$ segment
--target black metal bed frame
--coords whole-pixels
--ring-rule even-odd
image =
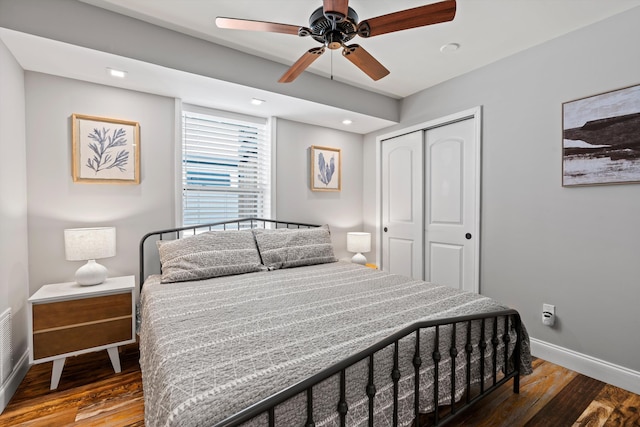
[[[423,363],[420,350],[420,335],[426,330],[434,330],[434,350],[430,356],[434,367],[433,408],[429,426],[443,426],[461,415],[477,402],[513,378],[513,393],[519,393],[520,362],[522,333],[521,317],[515,309],[506,309],[500,311],[417,322],[393,334],[362,351],[343,360],[294,385],[250,406],[218,423],[214,427],[234,427],[266,413],[269,427],[276,427],[276,406],[302,393],[306,393],[306,421],[303,427],[315,427],[313,403],[313,391],[315,386],[332,377],[339,375],[340,385],[340,395],[336,403],[336,412],[340,415],[340,426],[346,426],[346,418],[349,408],[346,398],[346,370],[363,360],[368,359],[368,381],[365,392],[369,400],[368,427],[375,427],[374,410],[374,401],[376,394],[376,385],[374,381],[374,354],[393,345],[393,367],[389,375],[393,383],[393,425],[398,426],[398,386],[401,375],[399,368],[399,341],[413,335],[415,339],[415,349],[412,362],[414,369],[414,427],[421,427],[420,396],[420,368]],[[160,241],[167,235],[171,235],[176,239],[181,238],[186,230],[195,233],[199,230],[258,228],[310,228],[318,225],[257,218],[246,218],[201,225],[181,227],[148,233],[140,240],[140,290],[144,281],[144,245],[148,238],[156,235]],[[450,382],[451,386],[449,408],[439,405],[440,351],[441,331],[445,326],[451,335],[449,354],[451,358]],[[460,351],[465,351],[465,392],[463,401],[455,402],[457,356]],[[474,351],[480,352],[480,379],[479,390],[472,389],[471,370],[471,357]],[[466,325],[465,344],[462,349],[456,347],[457,325]],[[502,377],[498,372],[498,349],[501,339],[504,346]],[[480,339],[474,342],[471,334],[472,322],[480,322]],[[488,340],[492,347],[490,372],[486,372],[485,359]],[[510,327],[516,330],[516,340],[513,346],[513,354],[509,352],[511,338],[509,334]],[[504,326],[501,337],[498,331],[501,318]],[[485,330],[487,326],[492,330],[490,337],[486,336]],[[485,384],[487,375],[491,377],[490,384]]]

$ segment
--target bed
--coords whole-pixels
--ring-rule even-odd
[[[334,259],[329,227],[252,218],[152,232],[143,237],[140,246],[140,359],[145,400],[145,424],[149,426],[410,426],[429,415],[429,425],[443,425],[507,381],[513,381],[514,392],[518,393],[520,375],[530,372],[531,364],[527,333],[516,311],[483,296],[380,271]]]

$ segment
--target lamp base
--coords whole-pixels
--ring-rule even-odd
[[[87,286],[96,285],[102,283],[106,280],[108,273],[107,268],[93,260],[88,260],[86,264],[82,266],[76,271],[75,275],[75,279],[77,283],[83,286]]]
[[[354,263],[362,265],[365,265],[367,262],[366,257],[360,253],[357,253],[352,257],[351,262]]]

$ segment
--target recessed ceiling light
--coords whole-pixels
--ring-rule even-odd
[[[251,104],[256,105],[260,105],[264,103],[265,101],[260,99],[254,98],[252,98],[251,103]]]
[[[349,125],[353,123],[352,120],[348,119],[345,119],[341,122],[345,125]]]
[[[107,68],[107,70],[110,76],[120,78],[125,78],[127,73],[126,71],[119,70],[111,68]]]
[[[460,44],[458,43],[449,43],[442,46],[441,45],[440,51],[444,53],[449,52],[453,52],[459,49],[460,48]]]

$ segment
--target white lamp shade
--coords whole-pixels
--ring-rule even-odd
[[[66,260],[72,261],[87,260],[92,260],[116,256],[116,232],[115,227],[100,227],[96,228],[88,228],[64,229],[65,251]]]
[[[347,235],[347,249],[349,252],[364,253],[371,251],[371,237],[370,233],[362,232],[348,232]]]

